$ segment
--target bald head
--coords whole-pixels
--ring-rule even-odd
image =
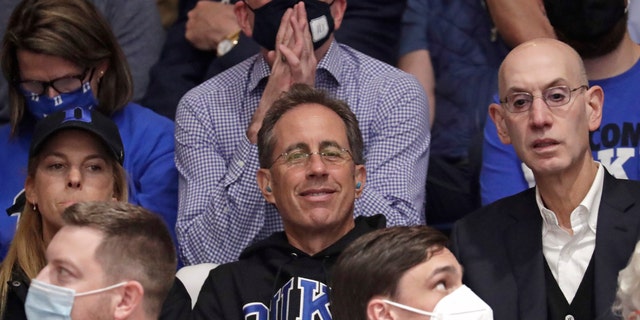
[[[522,77],[529,77],[538,70],[542,72],[542,67],[551,67],[558,70],[560,75],[565,79],[571,82],[583,84],[587,84],[588,80],[582,59],[575,50],[563,42],[549,38],[540,38],[528,41],[516,47],[506,56],[499,69],[499,89],[501,99],[513,85],[518,86],[518,82],[522,80]]]
[[[496,126],[499,138],[504,144],[512,144],[519,158],[533,171],[537,182],[542,176],[552,178],[567,173],[573,173],[592,169],[593,158],[589,149],[589,132],[599,128],[604,94],[599,86],[589,86],[584,67],[580,56],[569,46],[557,40],[540,38],[522,44],[511,51],[501,65],[499,76],[500,104],[490,104],[489,113]]]

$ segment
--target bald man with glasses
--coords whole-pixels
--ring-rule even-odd
[[[451,249],[465,269],[463,281],[494,309],[494,319],[617,319],[611,310],[615,296],[618,271],[624,268],[640,235],[640,182],[615,179],[600,162],[593,160],[588,134],[600,126],[604,96],[603,89],[596,85],[589,87],[583,63],[577,52],[565,43],[556,40],[540,38],[527,42],[513,49],[502,63],[499,73],[499,103],[490,104],[489,111],[502,143],[513,145],[517,155],[533,172],[537,186],[515,195],[497,201],[465,217],[454,226]]]

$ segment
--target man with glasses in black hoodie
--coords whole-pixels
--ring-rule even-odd
[[[202,288],[193,313],[195,319],[323,319],[330,319],[328,290],[330,271],[338,256],[347,245],[361,235],[373,230],[385,227],[385,218],[381,215],[354,218],[354,200],[362,194],[367,174],[364,165],[362,137],[355,116],[346,104],[306,85],[296,84],[269,109],[258,135],[258,148],[260,168],[257,174],[258,185],[265,199],[276,207],[282,219],[284,230],[250,246],[241,255],[239,261],[222,265],[211,271]]]

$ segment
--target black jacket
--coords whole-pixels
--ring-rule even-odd
[[[222,265],[212,270],[203,285],[193,312],[193,319],[213,319],[228,320],[245,319],[245,314],[253,314],[249,319],[259,320],[268,319],[272,320],[285,319],[316,319],[311,316],[314,312],[329,320],[328,287],[330,271],[339,255],[347,245],[365,233],[385,227],[386,221],[384,216],[377,215],[370,217],[358,217],[355,221],[355,228],[335,243],[316,255],[310,256],[289,244],[284,232],[278,232],[244,250],[238,261]]]
[[[30,281],[23,272],[21,268],[13,266],[12,275],[12,279],[7,282],[8,287],[5,311],[3,319],[12,320],[25,320],[27,319],[24,307]]]
[[[174,282],[163,304],[159,320],[182,320],[189,319],[191,311],[191,299],[186,289],[181,281],[176,277]]]

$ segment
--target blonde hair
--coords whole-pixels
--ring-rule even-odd
[[[42,217],[39,211],[34,208],[34,204],[26,202],[18,220],[16,232],[10,246],[7,254],[0,267],[0,319],[3,318],[6,308],[9,286],[7,282],[11,280],[14,271],[20,271],[29,279],[35,278],[38,274],[46,265],[46,257],[45,259],[46,245],[45,240],[43,237],[43,230]],[[114,183],[114,197],[119,201],[125,202],[128,201],[128,193],[126,172],[122,166],[113,158],[108,159],[112,167]],[[41,160],[39,155],[29,158],[28,171],[28,176],[34,180],[37,167]]]

